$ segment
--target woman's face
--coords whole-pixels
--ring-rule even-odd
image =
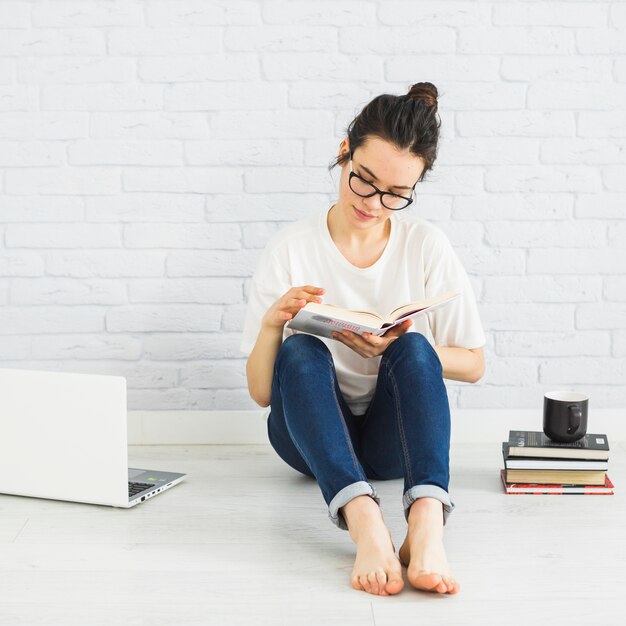
[[[371,136],[352,154],[352,171],[373,184],[382,191],[387,191],[408,197],[410,197],[412,188],[421,175],[425,166],[424,160],[408,151],[399,151],[394,145],[377,137]],[[384,223],[395,212],[381,205],[380,193],[366,199],[353,192],[349,185],[350,164],[347,160],[342,169],[339,190],[339,207],[343,214],[355,228],[368,229]],[[339,153],[349,153],[349,143],[347,138],[341,142]]]

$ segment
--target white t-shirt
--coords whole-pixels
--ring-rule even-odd
[[[240,350],[248,355],[254,348],[263,317],[271,305],[292,287],[308,285],[324,288],[323,302],[353,309],[374,311],[384,315],[398,306],[413,301],[434,296],[446,291],[460,291],[462,295],[432,312],[416,318],[408,332],[421,332],[432,345],[478,348],[486,343],[472,288],[466,273],[447,237],[438,227],[418,217],[396,213],[392,214],[389,240],[380,258],[371,267],[359,268],[349,262],[337,248],[327,227],[327,209],[286,226],[272,236],[262,253],[252,281]],[[337,340],[320,338],[331,350],[341,392],[354,415],[365,413],[374,394],[381,357],[364,358]],[[296,333],[285,325],[283,338]]]

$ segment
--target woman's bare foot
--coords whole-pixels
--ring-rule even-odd
[[[418,589],[442,593],[454,594],[461,590],[458,582],[452,577],[443,544],[443,524],[442,503],[436,499],[427,497],[416,500],[412,505],[409,512],[407,536],[399,552],[401,563],[407,567],[407,576],[411,584]]]
[[[347,523],[350,534],[357,547],[357,555],[351,577],[351,582],[354,589],[361,590],[377,595],[392,595],[397,593],[403,588],[404,584],[401,565],[396,555],[389,531],[385,525],[379,505],[369,496],[358,496],[345,505],[341,510]]]

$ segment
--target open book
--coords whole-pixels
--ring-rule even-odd
[[[381,337],[390,329],[408,319],[419,316],[447,303],[459,295],[459,292],[446,292],[438,296],[402,305],[396,308],[384,316],[374,312],[349,310],[335,305],[309,302],[286,324],[289,328],[316,335],[331,338],[334,331],[348,330],[358,334],[367,332]]]

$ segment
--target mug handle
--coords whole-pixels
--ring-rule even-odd
[[[579,429],[582,416],[582,412],[580,406],[575,404],[567,406],[570,412],[568,430],[567,429],[568,434],[573,434]]]

